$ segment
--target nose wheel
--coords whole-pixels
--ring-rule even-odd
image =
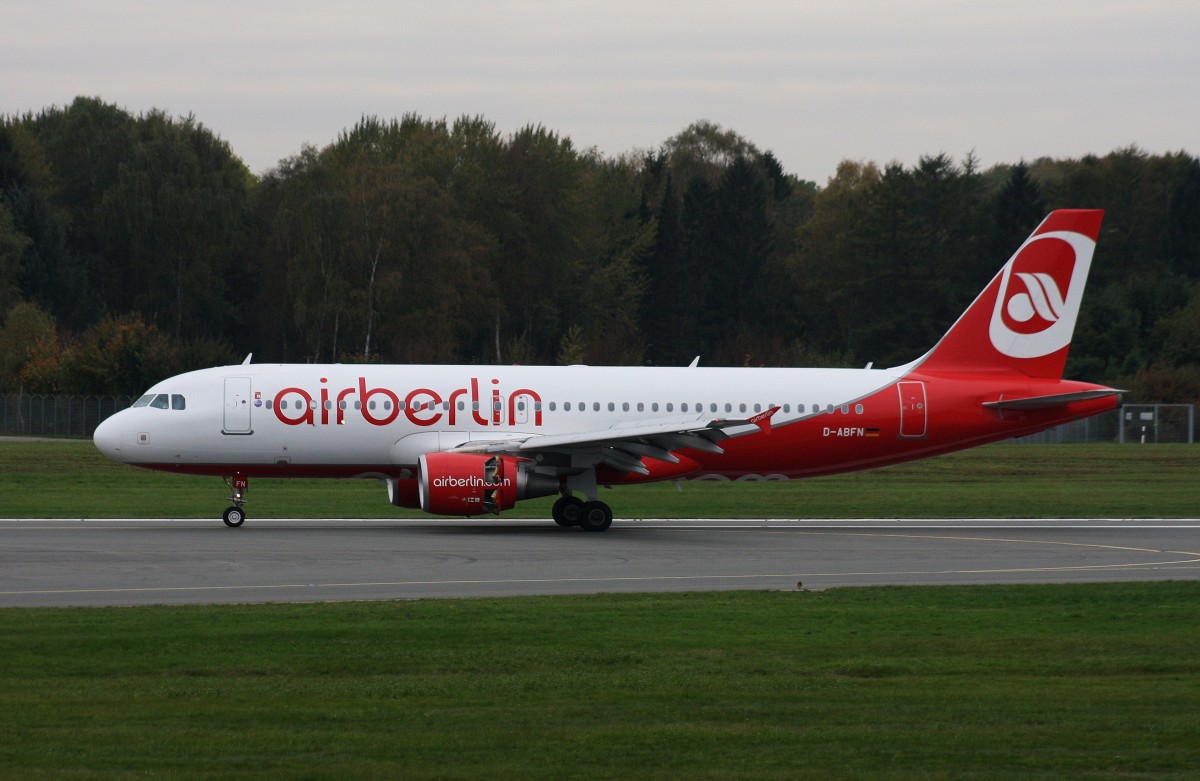
[[[245,517],[243,509],[239,506],[231,506],[226,509],[223,514],[223,520],[225,524],[230,527],[239,527],[244,523]]]
[[[226,498],[234,504],[223,512],[223,522],[229,527],[238,528],[245,522],[245,515],[243,507],[246,501],[245,494],[248,488],[248,478],[239,474],[234,476],[231,480],[227,480],[227,484],[231,486],[231,495]]]

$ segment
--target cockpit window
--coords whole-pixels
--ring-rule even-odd
[[[144,395],[135,401],[132,407],[143,407],[149,405],[154,398],[155,398],[153,394]]]
[[[184,410],[186,407],[186,401],[184,396],[179,394],[171,394],[171,409],[176,410]]]
[[[150,407],[161,409],[168,409],[169,405],[168,394],[157,394],[150,403]]]

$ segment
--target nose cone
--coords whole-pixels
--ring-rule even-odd
[[[112,459],[122,461],[122,429],[121,414],[118,413],[101,422],[94,432],[93,439],[95,445],[103,454]]]

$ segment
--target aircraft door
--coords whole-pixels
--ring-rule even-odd
[[[925,438],[927,429],[927,409],[925,383],[920,381],[902,381],[897,384],[900,404],[900,438]]]
[[[224,383],[224,416],[222,434],[251,434],[251,379],[247,377],[226,377]]]

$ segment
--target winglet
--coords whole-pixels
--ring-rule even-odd
[[[769,433],[771,426],[771,418],[780,410],[780,406],[774,406],[749,418],[749,422],[757,426],[763,431]]]

